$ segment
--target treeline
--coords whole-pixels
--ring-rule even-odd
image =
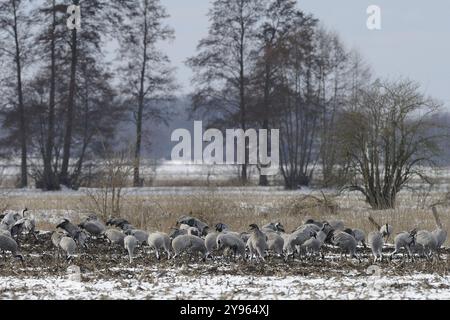
[[[423,94],[419,85],[407,79],[392,81],[375,79],[370,69],[357,52],[346,48],[336,34],[325,29],[314,17],[299,10],[295,0],[215,0],[209,13],[210,20],[209,35],[200,41],[197,54],[187,61],[195,73],[194,81],[196,88],[193,98],[193,113],[209,120],[211,125],[224,128],[237,127],[245,130],[249,128],[280,129],[280,146],[281,170],[286,188],[293,189],[310,184],[317,168],[321,169],[321,185],[325,187],[334,186],[360,191],[374,208],[384,209],[395,206],[396,195],[414,176],[427,180],[422,166],[433,165],[439,153],[439,141],[448,132],[436,123],[440,104]],[[248,166],[243,164],[240,176],[244,184],[248,178]],[[260,185],[268,185],[268,178],[260,174]]]
[[[134,124],[136,136],[130,150],[134,167],[134,184],[138,186],[143,182],[138,172],[141,153],[143,123],[147,118],[164,119],[167,112],[161,107],[165,101],[171,101],[176,87],[172,69],[168,58],[158,47],[160,43],[173,37],[173,30],[163,22],[169,16],[159,0],[134,1],[130,0],[96,0],[84,1],[38,0],[32,1],[0,0],[0,53],[1,73],[0,78],[2,127],[7,130],[2,140],[2,150],[8,154],[18,154],[21,159],[21,174],[19,187],[28,186],[28,174],[34,178],[38,187],[47,190],[58,190],[62,184],[75,189],[82,184],[84,163],[87,159],[97,157],[109,152],[116,143],[121,123],[129,121]],[[70,4],[81,5],[81,30],[67,28],[67,9]],[[39,166],[30,166],[28,159],[29,155],[38,156],[43,160]],[[107,51],[108,47],[116,48],[113,52]]]
[[[211,3],[209,33],[199,42],[197,53],[186,62],[194,72],[191,116],[218,128],[265,129],[280,129],[281,172],[286,188],[294,189],[311,183],[316,169],[321,168],[321,185],[345,187],[362,192],[374,208],[394,207],[396,195],[414,175],[423,176],[418,167],[432,163],[438,153],[438,139],[443,133],[434,125],[439,107],[437,102],[421,93],[420,86],[409,80],[388,81],[376,79],[358,52],[346,48],[336,33],[328,30],[315,18],[299,9],[295,0],[216,0]],[[82,183],[83,164],[86,158],[98,155],[110,144],[115,144],[120,121],[133,120],[136,136],[132,148],[135,186],[143,185],[139,171],[142,146],[143,123],[148,119],[164,121],[168,116],[164,103],[173,99],[177,88],[169,58],[158,48],[161,42],[175,37],[173,30],[163,22],[169,16],[159,0],[126,1],[81,1],[82,29],[70,31],[66,26],[67,6],[78,1],[33,1],[31,8],[22,1],[0,0],[0,19],[2,78],[1,82],[3,123],[9,130],[2,144],[21,154],[22,164],[21,186],[27,185],[27,155],[40,153],[44,169],[32,171],[39,187],[50,190],[59,188],[60,183],[74,188]],[[113,58],[103,48],[113,40],[120,46]],[[239,175],[243,184],[248,183],[249,167],[243,164]],[[268,177],[260,175],[260,186],[269,185]],[[69,160],[76,161],[76,166],[69,166]]]

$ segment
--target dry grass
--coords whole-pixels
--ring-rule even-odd
[[[235,230],[243,231],[247,230],[248,225],[255,222],[261,225],[274,221],[278,221],[285,225],[288,231],[293,230],[309,218],[321,220],[342,220],[349,226],[362,229],[368,232],[374,230],[368,219],[369,213],[381,224],[387,223],[392,224],[397,232],[411,229],[415,227],[432,230],[436,227],[429,204],[443,197],[444,192],[433,192],[424,199],[423,195],[407,192],[400,195],[398,208],[394,210],[372,211],[359,195],[354,193],[337,196],[327,195],[327,201],[316,201],[324,198],[320,192],[315,192],[308,196],[299,193],[278,191],[266,191],[256,192],[255,189],[239,188],[223,189],[205,188],[200,192],[185,193],[174,187],[173,192],[160,193],[157,189],[141,194],[125,193],[122,200],[120,216],[124,217],[136,226],[143,229],[168,231],[172,227],[179,216],[190,213],[212,225],[221,222],[228,224]],[[29,195],[16,195],[0,197],[0,203],[7,203],[9,209],[19,210],[25,206],[33,212],[51,212],[45,216],[56,214],[67,216],[75,220],[93,211],[89,197],[81,193],[68,194],[50,193],[38,193]],[[447,228],[450,224],[450,208],[439,206],[438,209],[443,223]],[[38,219],[38,227],[44,230],[53,230],[53,224],[44,219]]]

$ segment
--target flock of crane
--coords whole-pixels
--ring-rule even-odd
[[[344,254],[361,261],[358,251],[360,247],[370,247],[375,262],[382,260],[385,243],[393,233],[393,226],[388,224],[378,225],[373,218],[368,217],[378,230],[367,234],[363,230],[348,228],[343,221],[322,221],[308,220],[291,233],[287,233],[280,222],[272,222],[261,227],[252,223],[246,232],[235,232],[223,223],[218,223],[212,228],[199,219],[191,216],[183,216],[176,221],[177,226],[168,233],[158,232],[149,232],[137,229],[124,218],[111,218],[104,224],[96,215],[90,215],[77,225],[64,218],[57,225],[51,236],[51,240],[58,253],[58,258],[62,252],[68,261],[72,261],[77,254],[89,246],[91,238],[104,239],[109,245],[125,248],[131,264],[138,246],[148,246],[154,251],[158,260],[164,252],[168,259],[174,259],[185,253],[191,256],[200,256],[203,260],[214,259],[220,255],[230,256],[234,259],[265,261],[269,256],[278,256],[286,261],[296,255],[302,258],[324,258],[324,247],[335,247],[341,250],[341,259]],[[398,233],[394,238],[395,249],[386,256],[391,259],[402,251],[411,261],[416,257],[431,259],[435,256],[439,257],[439,251],[447,239],[447,232],[443,227],[434,208],[433,213],[438,227],[432,231],[414,229]],[[35,227],[35,220],[26,216],[27,208],[19,212],[7,212],[0,215],[0,249],[3,253],[8,252],[24,263],[24,258],[20,252],[20,240],[27,236],[33,236],[37,241],[41,241]]]

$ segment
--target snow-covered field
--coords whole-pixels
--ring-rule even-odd
[[[82,281],[72,279],[68,276],[35,278],[0,277],[0,299],[162,299],[166,300],[179,299],[250,299],[254,300],[269,299],[295,300],[300,299],[441,299],[450,299],[450,276],[442,276],[430,274],[415,274],[404,276],[386,276],[350,274],[337,277],[303,276],[274,276],[210,275],[186,276],[180,274],[179,270],[164,272],[138,269],[130,271],[130,278],[112,280],[98,279],[86,279],[82,276]],[[139,280],[144,271],[146,280]]]
[[[8,255],[0,254],[0,299],[257,299],[450,299],[450,267],[448,257],[450,250],[440,253],[443,259],[431,262],[421,259],[413,263],[398,258],[391,262],[385,260],[372,267],[369,249],[357,248],[363,259],[362,264],[354,260],[339,260],[336,250],[327,251],[325,261],[296,261],[287,263],[280,259],[272,257],[266,263],[217,261],[202,263],[197,260],[157,261],[153,255],[139,248],[137,259],[130,266],[125,250],[119,247],[112,248],[102,240],[97,240],[75,258],[72,264],[55,259],[49,233],[41,232],[38,242],[28,239],[21,244],[21,251],[25,258],[25,267]],[[373,213],[359,193],[338,194],[333,190],[304,189],[288,192],[279,187],[167,187],[129,188],[123,189],[124,205],[122,215],[137,227],[152,231],[169,231],[179,216],[192,211],[211,225],[220,222],[228,224],[234,231],[246,231],[250,223],[264,224],[273,221],[280,221],[291,231],[310,217],[317,219],[342,219],[346,225],[369,232],[373,230],[367,218],[369,212],[381,222],[393,224],[395,233],[415,227],[431,230],[436,227],[428,205],[442,197],[449,189],[447,184],[441,184],[430,193],[406,191],[400,196],[398,209]],[[29,216],[35,219],[40,230],[53,231],[60,219],[65,217],[76,223],[90,212],[86,189],[49,192],[10,189],[3,191],[3,197],[11,210],[18,210],[25,206],[29,208]],[[324,206],[302,206],[313,198],[323,199],[322,191],[338,207],[336,212],[327,212]],[[439,211],[444,225],[450,225],[450,208],[440,206]],[[80,276],[69,274],[67,270],[72,265],[80,267]],[[394,249],[391,245],[384,249],[385,256]],[[375,270],[375,275],[368,274],[370,270]]]

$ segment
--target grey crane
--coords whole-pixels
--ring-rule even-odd
[[[22,218],[20,219],[14,223],[11,229],[11,234],[13,237],[17,237],[21,234],[24,233],[33,235],[36,240],[38,238],[37,237],[35,229],[35,223],[34,219],[26,218]]]
[[[215,225],[215,229],[217,232],[221,232],[229,230],[229,226],[223,223],[218,223]]]
[[[236,255],[239,254],[244,260],[245,258],[245,244],[240,237],[236,236],[235,234],[229,233],[221,233],[217,236],[216,241],[216,250],[222,250],[227,249],[231,250],[233,254],[233,258],[236,259]]]
[[[115,229],[108,229],[105,231],[105,235],[108,241],[112,244],[123,246],[124,242],[125,234]]]
[[[143,230],[135,229],[129,229],[124,231],[124,234],[135,236],[138,241],[139,245],[147,243],[149,235],[149,233]]]
[[[251,246],[251,248],[255,250],[257,254],[257,259],[258,261],[260,257],[264,262],[266,254],[266,251],[268,248],[266,235],[262,232],[256,224],[253,224],[249,225],[249,230],[251,234],[251,235],[248,241],[250,242]]]
[[[272,231],[266,231],[265,234],[267,238],[267,246],[269,251],[273,252],[279,256],[283,256],[284,239],[279,233]]]
[[[127,219],[119,218],[111,218],[106,222],[106,226],[113,226],[119,228],[123,230],[134,229],[133,225],[126,220]]]
[[[378,258],[381,262],[383,257],[382,253],[382,249],[384,244],[383,238],[385,234],[380,232],[376,231],[374,232],[370,232],[368,236],[368,242],[373,254],[374,258],[374,262],[378,262]]]
[[[18,245],[16,241],[11,237],[3,234],[0,234],[0,248],[2,251],[11,252],[13,256],[13,257],[19,259],[24,265],[24,260],[23,256],[19,253],[18,249]]]
[[[190,235],[181,235],[172,240],[172,247],[175,253],[173,257],[174,258],[178,257],[181,253],[185,252],[189,252],[192,254],[196,254],[200,253],[202,256],[202,260],[205,261],[207,252],[204,240],[196,236]]]
[[[167,258],[170,259],[170,246],[171,240],[169,236],[165,233],[160,232],[156,232],[154,233],[150,233],[148,237],[147,242],[150,247],[150,248],[154,249],[156,254],[156,257],[159,261],[160,257],[159,250],[164,250],[167,254]]]
[[[416,233],[415,247],[415,251],[418,251],[422,253],[426,258],[431,259],[434,254],[436,253],[437,249],[437,243],[436,239],[431,232],[430,232],[426,230],[421,230]]]
[[[336,231],[338,232],[333,232],[332,241],[332,243],[339,247],[341,251],[341,258],[343,253],[345,254],[349,253],[350,257],[358,259],[359,263],[361,260],[356,254],[357,243],[354,237],[345,232],[341,231]]]
[[[221,232],[209,232],[206,236],[204,242],[205,240],[205,244],[207,251],[207,257],[211,257],[211,254],[215,251],[217,250],[217,238],[220,233]]]
[[[131,235],[129,235],[124,238],[124,246],[128,253],[130,263],[134,262],[133,261],[135,248],[137,247],[138,243],[138,242],[137,238]]]
[[[408,232],[402,232],[399,234],[394,238],[395,250],[390,254],[389,258],[392,259],[395,255],[399,253],[402,248],[403,250],[403,248],[407,250],[408,256],[410,259],[414,260],[414,256],[412,250],[412,249],[415,245],[417,231],[418,230],[414,229],[412,231]]]
[[[181,216],[177,221],[177,226],[183,224],[189,225],[190,227],[194,227],[198,229],[200,231],[201,235],[206,235],[206,227],[208,227],[208,225],[204,222],[194,217],[190,216]]]
[[[78,227],[72,223],[66,218],[65,218],[60,221],[60,223],[55,227],[66,231],[71,238],[76,241],[79,245],[83,247],[87,247],[87,235]]]
[[[321,249],[323,245],[323,241],[317,237],[317,233],[313,232],[311,238],[307,240],[303,243],[301,247],[311,256],[316,255],[321,255],[322,259],[324,259],[324,255],[321,251]]]
[[[59,242],[59,247],[65,252],[66,256],[66,260],[71,261],[73,258],[76,251],[77,247],[76,243],[73,238],[66,236],[62,236]]]
[[[437,207],[433,206],[432,209],[433,216],[435,220],[436,225],[436,229],[432,231],[432,233],[436,240],[436,246],[437,250],[439,250],[447,240],[447,230],[444,229],[436,208]]]
[[[279,222],[272,222],[265,225],[261,228],[261,231],[265,232],[269,231],[280,232],[285,232],[285,229],[283,225]]]
[[[294,258],[294,255],[297,247],[298,249],[299,247],[298,254],[301,255],[301,247],[306,241],[310,239],[312,235],[315,231],[307,228],[307,229],[298,230],[289,235],[285,236],[287,237],[284,242],[284,246],[285,258],[287,260],[289,256],[293,256],[291,257]]]
[[[106,227],[100,220],[96,219],[89,218],[78,225],[77,226],[85,230],[92,236],[99,237],[103,235],[106,230]]]
[[[12,226],[19,220],[23,218],[26,211],[28,211],[28,209],[26,208],[22,210],[21,214],[20,214],[16,212],[9,212],[5,214],[0,223],[8,228],[8,230],[11,230]]]
[[[359,245],[360,242],[361,244],[365,249],[367,247],[366,242],[366,235],[364,231],[360,229],[355,229],[347,228],[343,230],[343,231],[353,236]]]

